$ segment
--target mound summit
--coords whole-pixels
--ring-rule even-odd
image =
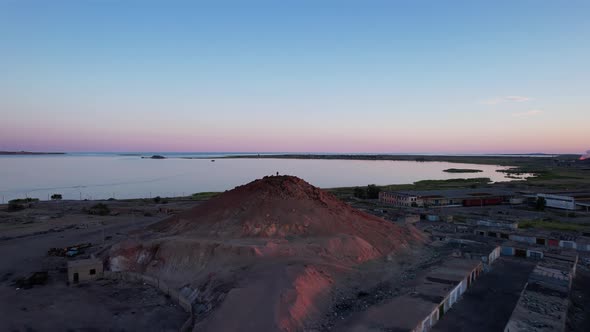
[[[195,331],[264,331],[301,331],[310,322],[318,319],[330,304],[330,290],[334,282],[365,262],[380,260],[384,262],[401,251],[423,242],[423,235],[413,228],[403,227],[352,208],[332,195],[296,177],[290,176],[269,176],[235,188],[185,212],[153,225],[141,236],[141,240],[123,242],[111,249],[109,259],[110,269],[139,272],[155,277],[182,291],[194,294],[193,306],[197,312]]]

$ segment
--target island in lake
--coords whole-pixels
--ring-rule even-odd
[[[160,155],[152,155],[151,157],[147,157],[143,156],[140,158],[145,159],[168,159],[164,156]]]
[[[476,169],[463,169],[455,168],[452,168],[443,170],[444,172],[453,173],[476,173],[483,172],[482,170]]]

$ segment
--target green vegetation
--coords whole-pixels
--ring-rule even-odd
[[[37,202],[40,200],[37,198],[21,198],[19,199],[14,199],[9,201],[8,203],[21,204],[32,203]]]
[[[366,190],[366,189],[359,187],[355,187],[353,191],[353,196],[357,198],[365,199],[367,195]]]
[[[36,198],[21,198],[19,199],[14,199],[9,201],[8,204],[7,211],[10,212],[19,211],[24,209],[28,207],[30,207],[31,203],[37,202],[40,200]]]
[[[62,195],[60,194],[55,194],[51,195],[51,200],[62,200]]]
[[[546,206],[546,199],[543,197],[538,197],[535,204],[535,209],[539,211],[544,211]]]
[[[476,169],[465,169],[455,168],[452,168],[443,170],[444,172],[453,173],[476,173],[483,172],[482,170]]]
[[[153,198],[154,203],[159,204],[166,204],[168,203],[168,199],[164,199],[159,196],[157,196]]]
[[[359,198],[364,199],[368,198],[369,199],[375,199],[379,198],[379,193],[382,189],[380,187],[374,184],[370,184],[365,188],[359,187],[355,187],[353,190],[353,196]]]
[[[532,228],[541,229],[561,231],[586,231],[590,230],[590,229],[587,225],[583,225],[574,223],[567,223],[551,220],[528,220],[519,222],[519,228],[524,229]]]
[[[367,193],[367,197],[370,199],[377,199],[379,198],[379,194],[381,190],[382,189],[374,184],[369,184],[367,187],[366,191]]]
[[[90,208],[87,212],[92,215],[97,215],[104,216],[110,214],[110,210],[106,204],[102,203],[98,203]]]
[[[480,177],[478,178],[471,178],[467,179],[465,178],[461,178],[442,180],[425,180],[419,181],[414,183],[415,189],[419,190],[423,190],[453,188],[457,188],[470,186],[485,185],[490,183],[492,179],[485,177]]]
[[[378,198],[379,191],[391,191],[414,190],[434,190],[439,189],[462,188],[468,187],[475,188],[481,185],[487,185],[492,181],[488,178],[481,177],[483,178],[478,178],[466,179],[462,178],[442,180],[426,180],[418,181],[413,184],[406,184],[379,186],[373,185],[375,189],[373,190],[378,190],[375,198]],[[369,198],[365,188],[359,187],[341,187],[339,188],[331,188],[327,190],[338,197],[345,198],[352,196],[360,198]],[[363,196],[363,191],[366,195]]]
[[[9,212],[19,211],[24,209],[26,208],[25,205],[17,203],[11,201],[8,205],[7,210]]]
[[[191,199],[196,200],[207,200],[216,196],[220,194],[219,192],[201,192],[199,193],[195,193],[190,196]]]

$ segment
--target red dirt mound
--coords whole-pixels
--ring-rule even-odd
[[[200,295],[193,304],[198,316],[194,330],[205,331],[275,330],[288,331],[302,330],[308,323],[321,317],[329,307],[331,284],[363,262],[389,259],[398,252],[411,246],[423,243],[423,235],[413,228],[400,226],[352,208],[332,195],[298,178],[290,176],[273,176],[260,179],[226,192],[192,209],[151,226],[143,241],[123,243],[110,251],[110,269],[136,271],[156,277],[175,287],[188,287]]]
[[[354,209],[331,194],[311,185],[303,180],[292,176],[271,176],[257,180],[224,193],[199,206],[153,226],[154,230],[175,234],[205,236],[209,238],[242,238],[251,237],[274,238],[309,237],[322,237],[343,234],[359,237],[382,253],[386,253],[416,238],[416,234],[412,234],[406,229],[384,220]]]

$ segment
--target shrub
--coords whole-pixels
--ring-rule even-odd
[[[8,203],[22,204],[29,203],[37,202],[40,200],[37,198],[20,198],[18,199],[14,199],[9,201]]]
[[[546,205],[546,199],[543,197],[538,197],[536,201],[535,208],[535,209],[539,211],[543,211],[545,209]]]
[[[97,215],[104,216],[110,214],[110,210],[107,205],[102,203],[98,203],[90,208],[88,211],[89,214],[93,215]]]
[[[367,195],[366,190],[360,187],[355,187],[353,193],[354,197],[360,198],[363,199],[367,197]]]
[[[7,211],[11,212],[15,211],[19,211],[25,209],[25,205],[11,201],[10,201],[8,205]]]
[[[160,203],[161,199],[161,197],[159,196],[157,196],[153,198],[153,201],[156,203]]]
[[[374,184],[369,184],[371,185],[368,185],[366,190],[367,196],[367,198],[371,199],[375,199],[379,198],[379,194],[381,190],[379,187]]]

